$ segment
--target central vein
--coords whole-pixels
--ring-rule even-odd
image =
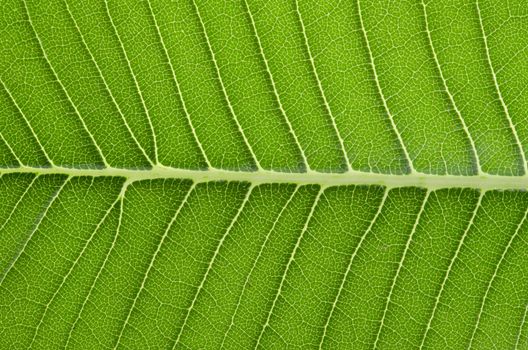
[[[254,184],[275,183],[318,184],[325,187],[344,185],[382,185],[390,188],[399,187],[421,187],[430,189],[449,188],[472,188],[484,190],[503,190],[528,189],[528,176],[511,176],[489,175],[468,176],[456,175],[439,175],[418,173],[399,175],[370,173],[366,172],[352,171],[341,173],[326,173],[313,171],[302,173],[283,172],[263,170],[255,171],[237,171],[216,169],[208,170],[194,170],[180,169],[162,166],[156,166],[150,169],[144,170],[111,168],[97,169],[88,169],[57,167],[44,168],[24,167],[1,169],[0,174],[32,173],[37,174],[61,174],[69,176],[93,176],[122,177],[127,178],[129,182],[153,179],[176,178],[189,179],[195,182],[222,181],[246,181]]]

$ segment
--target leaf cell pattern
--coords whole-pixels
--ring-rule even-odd
[[[528,117],[528,8],[522,0],[408,0],[394,1],[238,0],[234,1],[88,0],[3,0],[0,15],[0,214],[0,348],[147,348],[492,349],[528,349]]]

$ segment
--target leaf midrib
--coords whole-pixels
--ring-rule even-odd
[[[0,175],[9,174],[22,174],[27,173],[39,175],[54,174],[61,174],[71,177],[78,176],[101,177],[120,177],[125,178],[130,182],[158,179],[189,179],[197,183],[215,181],[232,181],[249,182],[255,185],[269,183],[316,184],[326,187],[349,185],[380,185],[389,188],[414,187],[426,188],[432,190],[444,188],[470,188],[484,190],[528,190],[528,175],[516,176],[492,175],[488,174],[468,176],[460,175],[444,175],[417,173],[405,174],[386,174],[355,171],[349,171],[341,173],[326,173],[313,171],[303,172],[282,172],[266,170],[250,171],[239,171],[218,169],[198,170],[182,169],[157,165],[149,169],[142,170],[138,169],[106,168],[101,169],[54,167],[39,168],[26,166],[13,168],[5,168],[0,170]]]

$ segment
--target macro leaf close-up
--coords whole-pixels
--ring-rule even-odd
[[[524,0],[0,0],[0,349],[528,349],[528,7]]]

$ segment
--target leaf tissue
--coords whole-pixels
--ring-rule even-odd
[[[528,349],[528,7],[525,0],[226,0],[1,0],[0,21],[0,349],[297,349]]]

